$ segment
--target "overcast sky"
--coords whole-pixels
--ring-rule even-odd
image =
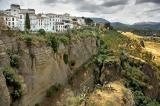
[[[21,8],[32,8],[36,10],[36,13],[56,13],[60,14],[65,13],[69,13],[72,15],[76,16],[93,17],[99,17],[104,18],[112,22],[120,22],[130,24],[138,22],[145,22],[149,21],[156,22],[160,22],[160,0],[0,0],[0,8],[1,10],[8,9],[11,3],[12,4],[13,3],[22,5],[21,6]]]

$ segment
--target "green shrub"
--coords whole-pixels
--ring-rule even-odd
[[[69,43],[69,38],[66,36],[63,36],[59,37],[59,39],[64,45],[68,45]]]
[[[32,44],[32,37],[29,35],[25,35],[24,37],[25,43],[26,41],[27,46],[31,46]]]
[[[46,33],[44,29],[39,29],[38,32],[40,35],[45,35]]]
[[[56,84],[52,86],[47,90],[46,96],[49,97],[55,96],[55,95],[59,90],[60,92],[61,86],[60,84]]]
[[[4,68],[6,69],[2,69],[4,75],[6,80],[6,82],[8,86],[12,86],[13,82],[15,82],[15,78],[14,74],[15,74],[14,70],[13,70],[9,68]]]
[[[149,52],[146,52],[142,54],[142,58],[148,62],[151,62],[152,61],[154,56],[153,55],[153,54]]]
[[[22,90],[20,89],[14,89],[14,90],[11,94],[11,95],[13,99],[13,101],[15,101],[21,98],[22,96]]]
[[[159,106],[160,104],[156,101],[155,101],[150,98],[151,97],[145,96],[144,92],[147,88],[148,77],[143,73],[137,65],[137,67],[133,66],[128,63],[124,63],[123,70],[124,72],[123,73],[124,79],[125,77],[124,83],[126,87],[131,89],[133,91],[135,104],[137,106]]]
[[[130,88],[134,91],[138,91],[136,90],[140,91],[144,91],[144,90],[147,86],[147,82],[148,78],[139,68],[133,67],[126,63],[127,64],[123,64],[125,65],[125,70],[124,68],[125,72],[124,74],[123,72],[125,79],[126,77],[126,79],[125,83],[126,87]]]
[[[49,36],[48,41],[49,46],[51,46],[54,52],[57,53],[58,52],[59,44],[58,39],[54,36]]]
[[[65,54],[63,56],[64,63],[67,64],[68,64],[68,56],[69,55]]]
[[[11,55],[10,58],[10,63],[11,67],[19,68],[19,60],[18,55],[14,54],[15,55]]]
[[[36,103],[35,106],[40,106],[40,104],[38,103]]]
[[[13,101],[19,100],[22,96],[22,87],[20,82],[19,81],[18,77],[16,75],[15,70],[14,70],[11,68],[5,68],[3,69],[2,70],[2,71],[5,77],[7,86],[14,88],[13,89],[12,93],[11,91],[11,96]]]

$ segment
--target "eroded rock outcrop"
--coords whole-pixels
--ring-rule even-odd
[[[84,63],[92,56],[96,54],[96,38],[92,37],[76,39],[70,43],[71,44],[64,46],[61,42],[58,51],[58,53],[54,53],[51,47],[44,45],[39,46],[33,45],[29,47],[22,41],[18,40],[14,38],[3,35],[0,40],[1,44],[0,56],[4,58],[4,62],[0,62],[1,67],[7,66],[11,65],[9,63],[9,57],[7,53],[6,52],[8,49],[14,52],[18,53],[19,61],[19,67],[16,72],[23,77],[24,81],[23,86],[24,91],[23,92],[23,96],[19,102],[14,105],[18,106],[16,105],[23,106],[33,106],[37,103],[41,102],[41,100],[45,97],[46,93],[46,90],[56,83],[62,84],[63,85],[67,83],[68,77],[69,75],[73,73],[73,70],[79,67]],[[72,69],[70,69],[70,64],[65,64],[63,58],[64,54],[67,54],[69,58],[69,62],[74,60],[75,64],[72,67]],[[7,103],[10,104],[10,102]]]
[[[6,81],[4,76],[2,72],[0,70],[0,105],[3,106],[10,106],[10,101],[11,103],[10,99],[10,95],[8,89],[6,85]]]

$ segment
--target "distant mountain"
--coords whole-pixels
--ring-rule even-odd
[[[141,23],[136,23],[132,25],[133,28],[144,29],[158,30],[160,30],[160,22],[139,22]]]
[[[112,22],[112,23],[107,20],[102,18],[98,18],[92,17],[91,19],[96,23],[111,23],[111,26],[115,27],[114,28],[119,30],[130,31],[134,29],[147,30],[160,30],[160,22],[141,22],[133,24],[134,25],[125,24],[118,22]]]
[[[135,29],[148,30],[146,29],[153,30],[160,30],[160,22],[144,22],[136,23],[132,25],[125,24],[118,22],[114,22],[110,24],[112,25],[112,26],[117,29],[124,30],[131,30]]]
[[[90,18],[96,23],[111,23],[105,19],[101,18]]]
[[[111,27],[112,25],[115,29],[126,30],[130,29],[130,25],[121,23],[119,22],[113,22],[112,24],[111,22]]]

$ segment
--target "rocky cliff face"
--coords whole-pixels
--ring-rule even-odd
[[[16,105],[23,106],[33,106],[37,103],[41,102],[41,100],[45,97],[46,93],[46,90],[56,83],[62,84],[66,84],[68,79],[68,76],[73,73],[73,70],[79,67],[84,63],[92,56],[96,54],[96,38],[89,37],[87,38],[74,39],[69,45],[65,46],[61,43],[58,50],[58,53],[54,53],[52,49],[46,45],[40,46],[33,45],[29,47],[22,41],[20,41],[15,38],[9,37],[6,35],[1,34],[0,37],[0,67],[8,67],[10,62],[10,61],[9,57],[5,50],[10,50],[14,52],[18,52],[19,62],[19,67],[20,68],[16,69],[18,75],[22,76],[23,96],[19,102],[14,104]],[[65,65],[63,58],[64,54],[67,54],[69,58],[69,62],[74,60],[74,64],[71,70],[69,63]],[[6,103],[10,104],[11,100],[10,102],[9,96],[5,96],[3,93],[1,97],[7,97],[4,102],[2,98],[1,100],[0,98],[0,103]],[[3,86],[5,87],[5,92],[8,92],[7,86],[5,86],[5,80],[3,80],[1,84],[0,82],[0,87]],[[8,95],[8,93],[5,94]]]
[[[2,72],[0,72],[0,92],[1,90],[0,95],[0,102],[1,106],[10,106],[10,97],[8,89],[6,85],[6,82],[5,77],[4,77]]]

